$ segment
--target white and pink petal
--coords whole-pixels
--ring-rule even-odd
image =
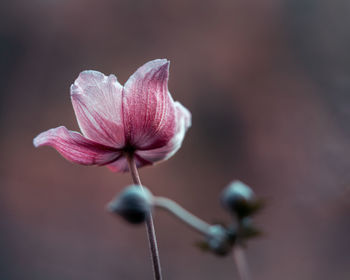
[[[146,161],[154,163],[158,161],[166,160],[176,153],[181,146],[186,132],[191,125],[191,114],[188,109],[186,109],[180,102],[175,102],[176,116],[176,128],[175,133],[171,139],[169,140],[167,144],[159,148],[153,149],[140,150],[136,151],[136,155]]]
[[[129,170],[129,166],[127,158],[124,156],[122,156],[110,164],[107,165],[107,166],[111,171],[116,172],[128,172]],[[140,157],[136,154],[134,154],[134,160],[137,168],[139,168],[147,165],[151,165],[153,163]]]
[[[158,59],[149,62],[140,67],[128,80],[125,85],[123,95],[125,135],[127,140],[130,144],[138,149],[155,149],[164,146],[173,137],[176,128],[175,119],[175,109],[174,102],[168,90],[169,62],[165,59]]]
[[[102,73],[90,70],[81,72],[79,76],[71,87],[71,96],[72,102],[79,126],[84,136],[91,140],[101,144],[117,148],[122,148],[125,143],[123,119],[123,112],[122,96],[123,88],[114,75],[106,76]]]
[[[59,126],[61,127],[54,128],[41,133],[36,137],[34,138],[33,143],[35,147],[44,146],[50,146],[56,149],[63,157],[72,162],[84,165],[104,165],[112,163],[121,156],[121,151],[95,142],[87,139],[77,132],[67,130],[64,126]]]

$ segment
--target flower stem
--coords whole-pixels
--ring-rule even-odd
[[[168,211],[186,224],[197,231],[202,234],[207,235],[209,234],[209,230],[211,226],[207,223],[199,218],[195,216],[186,210],[178,204],[172,200],[164,197],[154,197],[154,204],[155,206]]]
[[[150,250],[153,266],[154,279],[157,280],[161,280],[162,278],[160,261],[157,243],[152,214],[151,213],[149,217],[146,221],[146,227]],[[143,189],[138,171],[136,165],[133,155],[128,154],[127,157],[130,171],[134,184],[135,184],[139,185],[141,189]]]
[[[233,249],[233,256],[238,272],[240,279],[241,280],[248,280],[250,279],[248,266],[244,250],[240,244],[236,244]]]

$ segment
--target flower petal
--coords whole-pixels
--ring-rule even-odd
[[[112,163],[107,165],[108,168],[113,172],[127,172],[129,169],[127,159],[124,157],[122,157]]]
[[[33,141],[34,147],[44,146],[44,145],[53,147],[64,157],[68,160],[77,163],[85,165],[106,165],[116,160],[121,156],[121,152],[116,149],[105,146],[85,138],[80,134],[76,132],[67,130],[63,125],[46,131],[38,135]]]
[[[121,157],[117,160],[106,166],[112,171],[115,172],[128,172],[129,170],[128,162],[126,157],[122,156],[124,157]],[[136,158],[134,158],[137,168],[152,164],[152,162],[150,162],[140,157],[136,154],[133,156]]]
[[[79,76],[71,87],[71,96],[72,102],[78,122],[80,128],[83,134],[89,139],[108,146],[118,148],[122,148],[125,143],[122,107],[122,94],[123,88],[119,83],[114,75],[106,76],[98,71],[82,71]]]
[[[181,146],[186,132],[191,125],[191,114],[180,102],[175,102],[176,116],[176,131],[174,135],[165,146],[156,149],[144,150],[140,150],[136,151],[136,155],[146,161],[154,163],[161,160],[165,160],[169,158],[176,153],[176,152]]]
[[[124,115],[125,135],[127,140],[130,145],[136,148],[147,149],[154,149],[165,145],[173,137],[175,130],[175,113],[174,102],[168,90],[169,62],[165,59],[159,59],[148,62],[141,67],[129,78],[124,87],[123,101]]]

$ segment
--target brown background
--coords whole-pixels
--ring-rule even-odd
[[[256,192],[267,200],[267,206],[257,219],[266,235],[250,243],[247,254],[254,279],[310,280],[350,279],[350,202],[350,149],[350,97],[350,42],[349,1],[303,0],[206,1],[202,0],[135,0],[115,1],[54,0],[8,1],[0,2],[0,125],[1,129],[0,246],[0,279],[68,280],[73,279],[151,279],[151,269],[143,227],[132,227],[106,213],[104,206],[114,195],[131,181],[129,176],[112,173],[106,168],[87,167],[70,164],[50,148],[34,149],[32,140],[39,132],[59,125],[78,130],[69,96],[69,87],[81,70],[92,69],[116,74],[122,83],[141,65],[151,59],[164,57],[171,60],[170,89],[175,100],[181,101],[193,113],[193,126],[188,132],[182,149],[166,163],[141,170],[142,181],[156,194],[170,197],[208,221],[228,221],[228,215],[221,209],[218,199],[220,191],[233,179],[240,179],[252,186]],[[236,279],[236,271],[231,258],[220,258],[200,252],[193,244],[202,238],[165,213],[157,212],[155,218],[165,279]]]

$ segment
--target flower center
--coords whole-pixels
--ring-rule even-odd
[[[129,144],[127,144],[123,149],[123,153],[128,156],[132,156],[134,153],[136,149],[134,148],[136,147],[134,147]]]

